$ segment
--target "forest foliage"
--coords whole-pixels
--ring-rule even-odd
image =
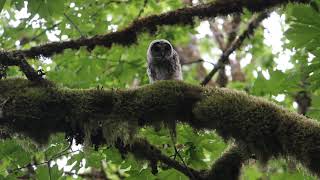
[[[254,31],[230,57],[230,62],[214,76],[208,86],[222,86],[220,78],[227,77],[226,87],[246,92],[251,95],[262,97],[286,108],[312,118],[320,120],[320,18],[320,0],[312,0],[310,4],[289,4],[271,9],[269,18],[262,22]],[[82,47],[77,50],[66,49],[63,53],[47,57],[28,59],[33,68],[45,73],[45,77],[61,87],[76,89],[91,89],[135,88],[149,83],[146,71],[146,51],[150,42],[155,39],[168,39],[183,54],[191,50],[198,55],[187,55],[183,67],[184,81],[198,86],[225,50],[220,45],[216,33],[222,33],[224,43],[228,44],[230,25],[235,16],[239,16],[241,20],[235,31],[238,35],[247,30],[247,25],[256,14],[246,10],[242,13],[223,17],[215,17],[204,19],[195,19],[192,23],[185,25],[159,26],[154,33],[145,32],[139,35],[136,43],[129,46],[114,44],[110,49],[98,45],[93,49]],[[97,0],[93,1],[79,0],[0,0],[0,49],[7,51],[26,49],[50,42],[84,38],[115,32],[125,28],[137,19],[207,2],[200,0],[190,4],[188,0]],[[148,162],[137,159],[131,154],[122,155],[114,146],[102,146],[98,148],[70,145],[63,134],[58,134],[51,137],[48,145],[39,146],[29,139],[17,136],[17,137],[0,140],[0,179],[14,179],[21,177],[40,179],[107,179],[189,179],[184,174],[162,163],[158,163],[158,172],[154,173]],[[197,170],[208,169],[212,164],[225,150],[230,142],[225,142],[213,131],[196,131],[186,124],[178,124],[177,129],[177,138],[176,147],[183,160],[175,153],[169,131],[165,127],[157,131],[150,127],[140,128],[139,134],[162,151],[166,155]],[[266,167],[262,167],[253,159],[246,163],[242,171],[241,179],[258,179],[262,178],[279,179],[317,179],[299,164],[289,159],[272,160]],[[24,77],[23,73],[16,66],[4,67],[0,66],[0,78]],[[279,35],[278,39],[269,35],[271,22]],[[232,73],[236,72],[245,78],[239,79]],[[202,29],[210,29],[204,34]]]

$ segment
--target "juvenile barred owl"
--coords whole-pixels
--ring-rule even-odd
[[[169,41],[168,41],[164,39],[158,39],[160,40],[155,40],[150,43],[147,53],[147,73],[149,77],[150,83],[152,83],[159,80],[183,80],[182,75],[181,66],[178,54],[177,53],[173,48]]]

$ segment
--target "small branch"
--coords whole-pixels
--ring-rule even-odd
[[[176,140],[173,138],[175,136],[171,136],[172,141],[174,150],[175,152],[175,156],[177,155],[181,161],[184,167],[188,170],[189,174],[189,177],[191,177],[191,179],[196,179],[195,177],[188,167],[183,158],[178,151],[176,147],[176,143],[175,145]]]
[[[226,47],[230,47],[230,46],[234,40],[235,40],[237,36],[237,32],[239,31],[239,27],[241,22],[241,16],[238,14],[234,15],[234,16],[231,22],[231,30],[232,31],[228,32],[228,38]]]
[[[300,83],[300,87],[303,89],[297,93],[296,94],[294,97],[294,98],[298,105],[298,113],[304,115],[306,115],[309,109],[312,104],[312,100],[310,92],[308,92],[308,86],[310,86],[310,85],[307,80],[308,80],[309,76],[309,74],[305,72],[304,71],[305,66],[303,65],[301,65],[300,70],[303,72],[302,75]]]
[[[191,168],[184,164],[180,164],[179,162],[168,157],[162,154],[160,150],[156,147],[152,145],[147,141],[142,139],[138,139],[132,144],[124,147],[120,147],[116,145],[116,147],[122,150],[125,148],[125,150],[130,152],[134,154],[135,156],[139,157],[143,157],[149,160],[155,161],[153,160],[159,161],[179,171],[187,176],[191,179],[195,180],[195,179],[199,180],[220,179],[225,179],[236,180],[240,175],[240,171],[242,166],[244,162],[250,158],[248,155],[249,154],[246,150],[245,146],[241,145],[233,145],[213,164],[211,169],[207,171],[198,171]]]
[[[125,1],[123,0],[111,0],[107,2],[106,1],[105,5],[109,5],[113,3],[116,4],[126,3],[130,3],[130,0]]]
[[[47,163],[46,164],[48,169],[49,179],[50,180],[52,179],[51,169],[50,164],[51,164],[51,160],[49,160],[48,161],[47,156],[45,152],[45,159]]]
[[[306,115],[309,109],[309,108],[311,105],[312,100],[309,93],[306,90],[298,92],[294,98],[298,105],[298,113],[304,115]]]
[[[38,34],[31,38],[25,38],[22,40],[20,40],[20,46],[22,46],[28,43],[36,40],[43,35],[48,31],[53,29],[62,23],[60,22],[55,24],[54,24],[48,28],[42,31]],[[15,45],[11,47],[12,48],[16,47],[15,46]]]
[[[264,19],[268,17],[269,15],[268,11],[265,11],[257,16],[257,17],[252,19],[248,25],[246,30],[236,39],[233,42],[228,49],[226,49],[220,57],[217,63],[217,64],[211,71],[204,79],[201,83],[201,85],[205,85],[210,81],[217,71],[225,65],[228,61],[230,54],[231,54],[243,44],[244,40],[252,35],[253,35],[254,31]]]
[[[139,19],[144,11],[144,9],[145,9],[148,2],[148,0],[144,0],[144,3],[138,14],[136,19]]]
[[[161,153],[161,150],[160,150],[156,147],[152,145],[147,141],[143,139],[137,139],[135,142],[130,145],[124,146],[122,145],[124,144],[116,144],[116,147],[121,151],[119,152],[123,152],[123,150],[133,153],[135,156],[139,157],[143,157],[148,160],[153,161],[159,161],[179,171],[187,176],[192,179],[200,179],[200,172],[197,171],[182,164],[177,161],[172,159]]]
[[[66,152],[65,150],[64,150],[60,152],[55,155],[49,159],[48,160],[46,156],[45,155],[46,159],[44,162],[31,164],[32,163],[28,163],[27,165],[17,168],[10,170],[7,171],[10,173],[12,173],[20,170],[29,168],[30,166],[30,165],[38,167],[37,166],[45,165],[50,166],[50,163],[55,160],[63,156],[74,153],[80,151],[80,150]],[[50,172],[49,173],[51,172],[50,167],[48,167]],[[69,145],[68,148],[70,147]],[[2,172],[4,172],[3,170]]]
[[[183,65],[189,65],[201,63],[205,62],[210,64],[214,66],[215,64],[211,62],[203,60],[204,59],[197,59],[199,60],[184,62],[180,64]]]
[[[63,14],[72,25],[77,31],[80,35],[81,37],[85,37],[79,28],[72,20],[65,12],[64,14]]]
[[[211,31],[212,31],[214,37],[218,44],[220,49],[223,51],[225,50],[225,45],[223,33],[220,31],[216,23],[212,21],[209,21]]]
[[[46,33],[46,31],[52,30],[53,29],[61,24],[61,22],[57,23],[54,24],[48,28],[44,30],[37,35],[33,37],[32,37],[30,41],[33,41],[37,39],[41,36]]]
[[[51,161],[60,157],[66,154],[67,153],[68,154],[70,154],[66,152],[71,149],[72,145],[72,141],[74,139],[71,139],[71,141],[70,141],[68,146],[63,150],[50,158]]]
[[[239,27],[241,20],[240,15],[236,14],[231,21],[224,20],[224,26],[223,31],[226,31],[227,33],[227,42],[225,42],[225,37],[224,39],[222,31],[218,28],[217,23],[212,22],[214,21],[209,21],[211,30],[219,46],[219,47],[223,53],[228,49],[236,37]],[[228,82],[228,78],[224,67],[221,67],[219,70],[218,76],[216,80],[216,84],[220,87],[226,87],[226,86]],[[228,56],[228,62],[230,61]]]

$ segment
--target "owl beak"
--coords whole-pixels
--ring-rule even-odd
[[[166,53],[166,51],[164,47],[161,47],[161,53],[162,57],[165,57]]]

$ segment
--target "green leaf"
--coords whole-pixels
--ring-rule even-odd
[[[64,1],[66,0],[48,0],[46,5],[47,5],[48,10],[50,15],[54,16],[55,17],[59,17],[59,15],[62,15],[64,11]]]
[[[7,0],[0,0],[0,14],[2,10],[6,1]]]
[[[144,179],[151,180],[155,180],[156,178],[151,172],[149,169],[144,169],[139,172],[137,170],[135,174],[131,174],[131,176],[125,179],[128,180],[139,180]]]
[[[20,0],[14,0],[12,1],[11,2],[11,7],[13,4],[15,8],[16,7],[17,10],[21,10],[24,6],[24,1]]]
[[[36,170],[36,175],[37,179],[50,179],[49,176],[49,171],[47,166],[39,166]]]
[[[162,171],[158,173],[157,178],[158,176],[159,180],[188,180],[189,178],[180,172],[174,169],[170,169],[168,170]]]
[[[32,157],[31,157],[29,152],[28,152],[22,147],[13,140],[5,140],[0,143],[0,159],[7,159],[11,162],[16,166],[21,165],[19,166],[24,166],[30,162]]]

